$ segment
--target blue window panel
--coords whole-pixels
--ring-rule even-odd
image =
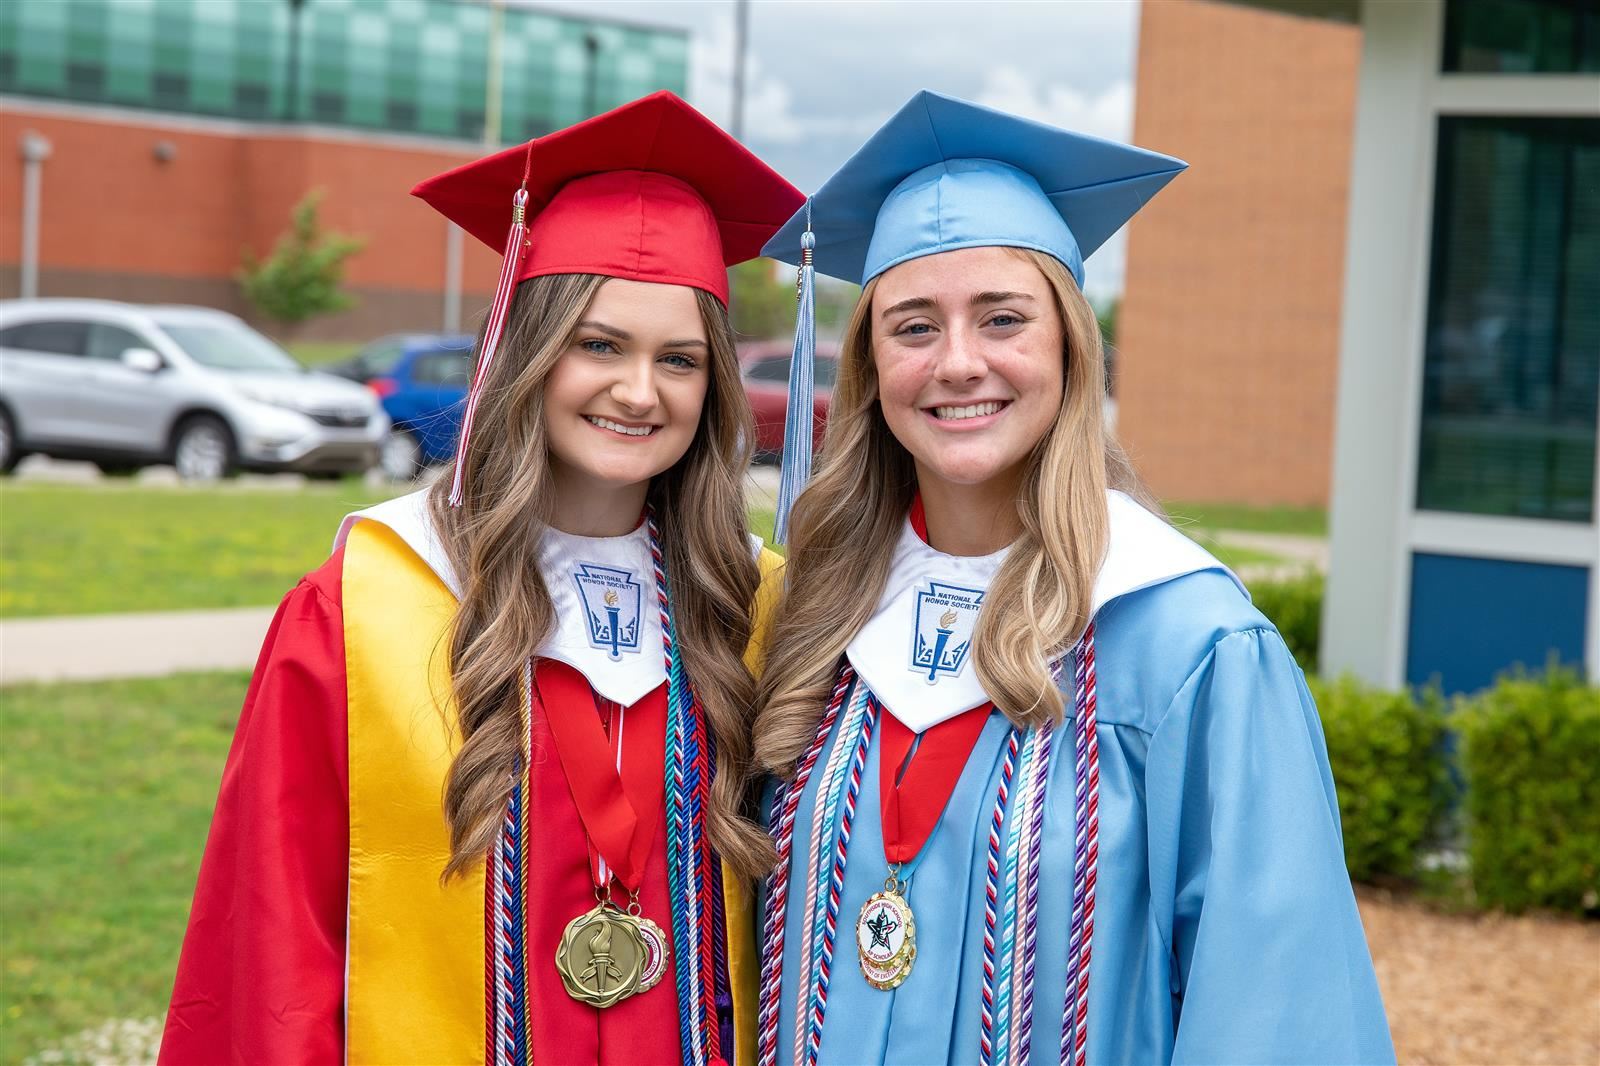
[[[1413,554],[1406,679],[1410,685],[1424,685],[1437,679],[1446,695],[1475,691],[1493,683],[1498,674],[1519,665],[1541,670],[1553,653],[1564,663],[1582,667],[1586,634],[1589,570],[1585,567],[1419,553]]]

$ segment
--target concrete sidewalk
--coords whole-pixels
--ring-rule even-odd
[[[11,620],[0,622],[0,685],[26,682],[160,676],[185,671],[252,668],[276,607],[253,607],[218,610]]]

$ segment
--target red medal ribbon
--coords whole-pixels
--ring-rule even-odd
[[[994,705],[990,701],[925,730],[913,755],[911,750],[916,736],[886,709],[881,719],[882,746],[879,771],[881,823],[886,857],[891,866],[909,862],[917,855],[938,823]],[[926,542],[926,521],[920,492],[913,499],[908,517],[916,534]]]
[[[586,678],[574,668],[557,660],[541,659],[536,662],[534,697],[543,710],[568,784],[590,844],[591,869],[600,885],[597,859],[601,859],[629,892],[639,891],[664,801],[664,778],[659,766],[625,769],[633,762],[622,749],[623,772],[619,774],[619,759],[601,721],[598,702]],[[640,702],[665,701],[665,686],[659,686]]]

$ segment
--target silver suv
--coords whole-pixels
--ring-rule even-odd
[[[0,472],[9,472],[27,453],[92,460],[108,473],[127,473],[146,465],[173,464],[184,481],[211,481],[239,470],[296,471],[328,478],[367,470],[376,460],[390,424],[375,395],[361,386],[335,376],[308,371],[274,343],[231,314],[199,307],[135,305],[102,300],[0,300]]]

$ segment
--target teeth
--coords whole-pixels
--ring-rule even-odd
[[[939,406],[934,409],[935,416],[941,420],[958,420],[984,416],[998,412],[1004,405],[999,402],[986,402],[978,404],[963,406]]]
[[[644,426],[630,427],[604,418],[592,416],[585,416],[591,424],[628,436],[642,437],[653,433],[656,427],[650,426]]]

